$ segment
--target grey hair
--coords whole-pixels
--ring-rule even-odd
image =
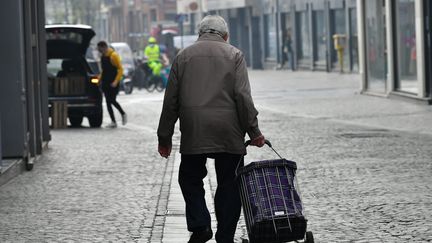
[[[201,35],[205,33],[214,33],[218,34],[222,37],[223,37],[228,34],[228,27],[226,22],[221,16],[217,15],[207,15],[209,16],[205,16],[199,24],[198,27],[199,31],[199,35]]]

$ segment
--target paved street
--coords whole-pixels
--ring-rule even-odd
[[[261,130],[283,156],[298,163],[298,178],[308,219],[309,230],[313,231],[316,242],[432,242],[432,107],[409,102],[359,95],[359,76],[306,72],[274,71],[251,71],[250,76],[253,93],[258,110]],[[187,242],[188,236],[184,215],[184,207],[177,181],[179,159],[178,148],[179,134],[175,134],[173,155],[167,160],[161,159],[157,153],[157,141],[156,132],[163,94],[136,90],[129,97],[121,93],[119,100],[129,115],[129,123],[114,130],[82,128],[52,131],[52,140],[47,151],[38,160],[33,171],[23,173],[0,188],[0,242]],[[275,157],[268,148],[251,148],[245,162]],[[210,209],[214,211],[211,204],[216,185],[213,164],[209,161],[209,174],[206,184]],[[247,236],[243,218],[237,230],[236,242]]]

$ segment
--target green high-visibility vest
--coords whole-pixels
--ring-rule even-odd
[[[160,51],[159,45],[148,45],[145,49],[144,54],[146,55],[148,59],[148,61],[159,61]]]

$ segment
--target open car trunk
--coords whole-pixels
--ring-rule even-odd
[[[55,58],[70,58],[80,56],[84,57],[86,53],[87,49],[90,45],[91,39],[95,36],[95,32],[91,28],[90,26],[84,25],[47,25],[45,28],[46,32],[47,48],[47,55],[48,59]]]
[[[95,32],[88,25],[46,25],[47,52],[48,64],[47,66],[49,75],[48,83],[50,97],[66,97],[87,96],[94,88],[90,81],[93,72],[86,61],[86,52],[90,45],[91,39],[95,36]]]

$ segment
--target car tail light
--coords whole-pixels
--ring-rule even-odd
[[[99,78],[97,77],[91,77],[91,83],[97,85],[99,84]]]

